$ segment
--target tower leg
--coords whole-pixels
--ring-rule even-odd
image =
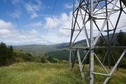
[[[90,7],[90,45],[89,43],[90,51],[90,57],[89,62],[90,60],[89,67],[89,76],[90,74],[89,79],[89,84],[93,84],[94,80],[94,73],[93,75],[94,69],[94,56],[92,48],[93,50],[93,0],[90,0],[90,4],[91,2]]]
[[[94,56],[93,51],[90,51],[90,68],[89,66],[90,70],[90,77],[89,81],[90,83],[88,84],[93,84],[94,80],[94,74],[93,76],[94,68]]]
[[[69,55],[69,60],[68,67],[70,71],[71,68],[71,62],[72,50],[70,50]]]

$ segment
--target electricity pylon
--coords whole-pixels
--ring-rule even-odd
[[[126,14],[125,10],[126,4],[126,0],[80,0],[79,3],[78,8],[77,6],[75,10],[74,8],[73,15],[71,29],[70,46],[69,65],[70,70],[74,65],[76,58],[78,59],[79,66],[82,78],[83,79],[85,79],[85,75],[84,71],[85,69],[83,66],[83,64],[88,57],[89,59],[89,84],[93,84],[95,80],[93,75],[97,75],[106,76],[106,78],[104,82],[102,83],[106,84],[117,67],[121,60],[124,56],[126,52],[126,46],[121,46],[111,45],[113,41],[116,31],[119,27],[118,27],[121,16],[123,13]],[[102,61],[101,61],[94,50],[101,49],[102,49],[106,50],[105,59],[107,59],[107,63],[110,70],[112,71],[108,72]],[[117,61],[115,61],[115,63],[116,64],[112,65],[112,60],[114,60],[114,57],[112,51],[112,50],[116,48],[119,49],[123,49],[123,51],[121,55],[119,57]],[[95,67],[94,62],[95,59],[101,66],[104,69],[105,73],[95,72],[94,67]],[[76,46],[76,41],[82,39],[86,39],[86,44],[85,44],[82,46]],[[99,40],[99,38],[101,38],[104,40],[105,44],[104,46],[97,46],[97,44]],[[114,18],[112,17],[116,15],[116,17]],[[82,35],[83,32],[86,35]],[[107,36],[105,39],[105,35]],[[84,54],[82,53],[86,53],[87,54]],[[82,56],[83,58],[83,60],[82,61]],[[111,33],[111,37],[110,35]],[[106,32],[108,33],[105,33]]]

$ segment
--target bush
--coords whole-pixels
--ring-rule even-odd
[[[46,63],[47,62],[45,57],[43,55],[41,58],[41,63]]]

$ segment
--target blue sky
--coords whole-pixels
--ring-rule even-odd
[[[67,33],[71,31],[65,31],[61,28],[66,28],[70,27],[71,23],[72,11],[73,4],[73,0],[0,0],[0,41],[3,42],[4,42],[9,45],[16,45],[35,44],[52,44],[65,42],[69,42],[69,38]],[[77,0],[76,1],[76,3],[78,3]]]
[[[0,0],[0,42],[3,42],[9,45],[18,45],[37,44],[48,44],[48,45],[60,43],[69,42],[70,38],[70,32],[72,17],[73,5],[73,1],[75,1],[75,5],[77,8],[78,2],[80,0]],[[115,23],[117,18],[117,16],[119,12],[111,16],[111,23],[112,21],[114,25]],[[123,13],[122,18],[120,21],[120,27],[126,24],[125,20],[126,21],[124,17],[126,17]],[[85,39],[85,35],[81,35],[81,37],[77,40],[84,39]],[[101,27],[103,23],[101,21],[97,23]],[[89,28],[89,24],[88,22],[86,26]],[[94,31],[94,32],[96,36],[98,32]],[[81,21],[80,17],[79,19],[78,17],[78,21]],[[112,7],[110,3],[110,8]],[[64,28],[68,28],[67,30]],[[110,27],[112,27],[111,24]],[[81,23],[80,24],[82,27]]]

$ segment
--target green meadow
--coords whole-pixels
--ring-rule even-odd
[[[6,66],[0,67],[0,84],[87,84],[88,78],[84,81],[81,78],[81,76],[79,70],[78,65],[75,65],[75,68],[71,69],[73,70],[68,70],[68,68],[67,64],[50,63],[39,63],[29,62],[25,62],[23,63],[16,63],[9,66]],[[125,84],[126,82],[126,70],[124,69],[119,69],[117,72],[116,70],[112,77],[108,83],[109,84]],[[104,77],[96,76],[95,77],[95,84],[102,84]],[[97,70],[101,70],[101,68],[97,67],[96,66]],[[87,77],[87,74],[88,74],[87,72],[85,77]]]

